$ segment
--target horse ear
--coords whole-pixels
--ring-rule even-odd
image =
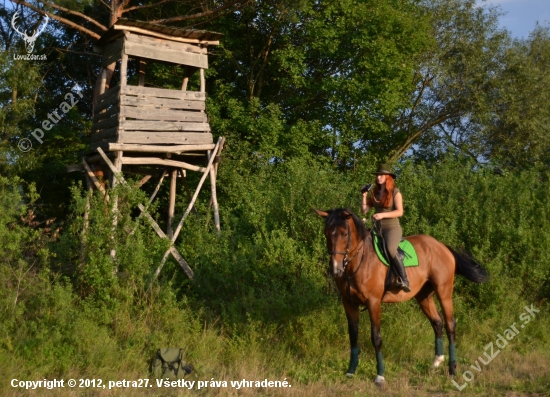
[[[347,220],[348,219],[353,216],[352,215],[348,210],[345,210],[340,213],[340,215],[341,217]]]
[[[329,213],[325,211],[320,210],[313,208],[313,209],[320,217],[327,218],[329,215]]]

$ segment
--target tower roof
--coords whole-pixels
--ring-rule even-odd
[[[95,45],[101,47],[120,35],[121,31],[126,30],[134,33],[146,35],[162,39],[195,44],[212,45],[219,45],[219,39],[224,35],[221,33],[203,30],[187,29],[165,26],[148,22],[128,19],[124,18],[120,18],[98,41]]]

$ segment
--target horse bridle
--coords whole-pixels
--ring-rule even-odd
[[[347,243],[346,250],[345,252],[331,251],[326,251],[331,255],[344,255],[343,264],[344,275],[348,264],[350,263],[360,250],[361,248],[360,246],[353,255],[349,258],[348,259],[349,250],[350,252],[351,240],[351,236],[349,224],[346,221],[348,239]],[[363,256],[359,265],[358,269],[350,276],[348,277],[352,277],[354,276],[361,265],[363,261],[364,253],[364,248],[363,250]],[[362,240],[361,245],[365,244]]]

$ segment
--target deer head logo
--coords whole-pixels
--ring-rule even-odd
[[[33,52],[36,39],[45,29],[50,18],[46,15],[45,23],[43,25],[40,29],[36,29],[32,35],[28,36],[25,31],[19,31],[16,25],[16,20],[18,17],[18,11],[12,16],[12,26],[14,30],[22,36],[25,42],[26,49],[28,54],[30,54]]]

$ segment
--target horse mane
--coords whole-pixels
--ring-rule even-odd
[[[369,235],[369,231],[365,226],[362,220],[356,215],[348,208],[338,208],[333,210],[327,211],[329,215],[326,219],[326,226],[331,228],[336,227],[346,227],[346,221],[348,213],[353,221],[358,234],[359,240],[364,240]]]

